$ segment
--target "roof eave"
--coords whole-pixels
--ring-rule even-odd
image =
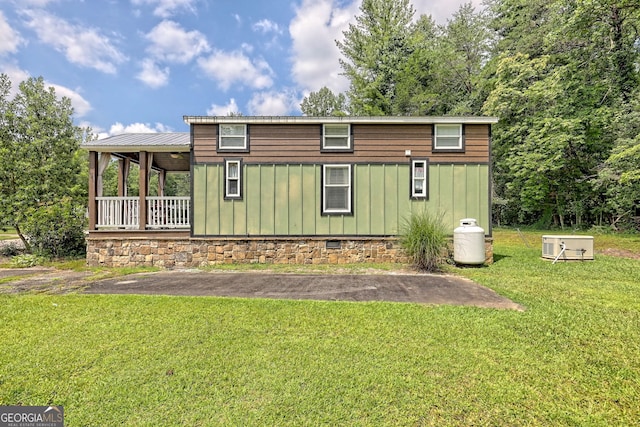
[[[118,152],[122,153],[143,152],[190,152],[190,145],[125,145],[110,145],[88,144],[82,144],[80,148],[88,151],[107,152]]]
[[[234,123],[253,124],[312,124],[335,123],[364,124],[475,124],[494,124],[500,120],[496,117],[472,116],[378,116],[364,117],[352,116],[330,117],[286,116],[188,116],[184,115],[183,120],[188,124],[230,124]]]

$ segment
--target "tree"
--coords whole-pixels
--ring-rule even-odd
[[[570,64],[563,66],[555,65],[552,57],[547,56],[531,59],[528,55],[518,54],[512,56],[503,56],[498,63],[495,86],[484,106],[485,112],[500,117],[501,121],[493,130],[496,181],[499,195],[508,199],[520,212],[521,221],[528,214],[543,221],[542,226],[551,225],[551,221],[562,227],[568,223],[581,225],[588,217],[587,206],[595,195],[589,179],[596,174],[598,164],[605,159],[610,148],[610,141],[604,130],[607,125],[607,110],[590,109],[585,115],[584,105],[589,97],[574,90],[575,76],[581,74]]]
[[[640,16],[640,0],[593,0],[578,2],[562,7],[568,19],[564,25],[559,27],[558,48],[570,53],[584,67],[597,70],[598,81],[606,88],[607,96],[604,100],[606,103],[625,104],[630,101],[630,96],[638,86],[638,51]]]
[[[413,22],[414,10],[407,0],[382,1],[378,0],[365,0],[360,8],[362,13],[344,34],[344,42],[336,42],[346,59],[340,63],[351,84],[349,95],[352,112],[357,115],[466,115],[479,113],[484,99],[479,93],[480,71],[488,59],[493,40],[493,33],[488,27],[488,18],[482,13],[477,13],[470,3],[461,6],[447,26],[438,27],[430,16],[422,14],[417,21]]]
[[[304,115],[321,117],[328,116],[346,116],[348,109],[345,95],[341,94],[335,95],[328,87],[323,87],[317,92],[311,92],[308,96],[304,98],[301,104],[301,110]]]
[[[566,122],[558,112],[563,107],[557,103],[562,99],[563,89],[558,80],[553,81],[549,75],[552,71],[548,57],[532,59],[522,53],[511,56],[504,56],[499,64],[496,76],[497,81],[495,87],[485,105],[485,110],[502,118],[503,124],[495,128],[500,143],[496,145],[495,156],[499,158],[499,163],[495,168],[500,171],[501,178],[508,177],[507,181],[503,182],[502,193],[515,202],[523,213],[556,212],[565,208],[555,197],[567,195],[559,187],[564,180],[562,176],[571,177],[571,171],[567,170],[568,146],[572,141],[571,133],[575,132],[578,125],[574,122]]]
[[[613,131],[617,138],[609,158],[602,164],[594,183],[595,187],[601,192],[601,199],[598,204],[598,224],[603,225],[606,221],[613,229],[640,227],[639,223],[633,224],[632,219],[637,213],[640,208],[640,101],[638,97],[639,93],[633,96],[628,109],[621,112],[615,119],[613,125]]]
[[[345,58],[340,63],[345,75],[350,81],[349,101],[352,114],[370,116],[393,114],[393,103],[396,95],[395,86],[398,74],[411,51],[410,38],[414,10],[408,0],[364,0],[360,8],[362,14],[356,17],[356,24],[350,24],[348,30],[344,32],[344,41],[335,41]]]
[[[495,56],[502,54],[507,55],[517,53],[523,53],[535,58],[545,53],[545,35],[553,32],[553,19],[555,12],[551,5],[558,2],[556,0],[485,0],[491,20],[490,27],[497,33],[498,39]]]
[[[489,59],[495,37],[493,32],[489,29],[489,22],[487,16],[484,12],[476,12],[471,3],[465,3],[457,10],[442,31],[438,46],[439,67],[436,72],[438,79],[438,91],[443,102],[443,114],[460,115],[480,114],[484,100],[479,92],[479,87],[482,69]]]
[[[436,71],[440,60],[439,53],[436,49],[438,33],[436,24],[430,16],[422,15],[413,27],[409,38],[410,52],[400,65],[395,78],[395,86],[394,98],[390,100],[393,115],[420,115],[443,114],[442,97],[439,91],[439,83]]]
[[[602,199],[606,197],[594,182],[617,141],[623,141],[613,123],[631,98],[631,91],[637,87],[638,39],[638,14],[637,1],[594,0],[589,2],[501,0],[491,1],[494,27],[502,37],[497,45],[500,54],[495,56],[484,70],[492,70],[484,112],[501,118],[493,133],[496,188],[499,197],[509,200],[511,205],[519,210],[521,220],[526,216],[548,227],[552,221],[561,226],[592,223],[601,211]]]
[[[75,126],[72,120],[73,111],[69,98],[58,99],[53,88],[46,88],[42,78],[30,78],[20,84],[18,92],[13,99],[9,99],[11,84],[8,77],[3,74],[0,78],[0,166],[0,214],[16,231],[28,250],[30,245],[22,230],[27,218],[39,210],[55,204],[65,197],[80,197],[77,184],[82,156],[77,155],[78,147],[88,130]]]
[[[174,173],[170,174],[167,174],[165,186],[165,195],[170,196],[189,196],[191,193],[190,184],[191,182],[189,173]]]

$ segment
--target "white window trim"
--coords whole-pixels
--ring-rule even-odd
[[[411,198],[427,198],[428,192],[428,187],[427,189],[428,182],[427,178],[428,174],[428,161],[425,159],[418,159],[412,160],[411,167]],[[421,163],[424,169],[422,177],[416,177],[415,170],[416,172],[416,165]],[[422,192],[420,193],[416,192],[416,188],[415,184],[418,180],[422,181]]]
[[[321,149],[324,151],[353,151],[352,139],[351,134],[351,124],[346,124],[329,123],[323,124],[322,131],[322,144]],[[327,146],[327,140],[326,129],[328,125],[329,127],[336,126],[340,126],[338,127],[346,126],[346,134],[342,135],[332,135],[332,137],[347,137],[347,146],[343,147]]]
[[[434,133],[433,150],[444,151],[450,150],[453,151],[464,151],[463,132],[463,124],[434,124]],[[438,146],[438,128],[446,127],[450,128],[454,126],[457,126],[459,130],[458,137],[458,144],[455,146],[446,146],[444,147]]]
[[[242,190],[241,192],[242,184],[242,164],[241,160],[225,160],[225,198],[234,199],[238,199],[242,197]],[[236,164],[238,176],[233,178],[229,176],[229,168],[230,164]],[[237,181],[237,190],[234,194],[230,192],[230,181]]]
[[[247,124],[242,124],[237,123],[235,124],[219,124],[218,137],[218,151],[246,151],[248,146],[247,141]],[[239,146],[233,146],[231,147],[223,145],[223,139],[222,128],[226,126],[242,126],[244,130],[243,135],[224,135],[225,138],[231,138],[242,139],[243,143],[241,147]]]
[[[323,165],[322,178],[322,214],[352,214],[352,169],[350,164],[329,164],[327,165]],[[328,209],[326,205],[327,204],[326,189],[329,187],[347,187],[347,205],[346,209]],[[347,170],[348,184],[333,184],[331,185],[327,184],[327,168],[346,168]]]

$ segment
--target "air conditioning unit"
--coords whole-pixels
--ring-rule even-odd
[[[566,260],[594,260],[593,240],[593,236],[569,235],[542,235],[542,258],[554,259],[554,262],[559,259]]]

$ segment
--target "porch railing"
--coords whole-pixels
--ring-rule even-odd
[[[98,221],[96,225],[97,228],[113,228],[136,229],[139,227],[139,198],[135,197],[96,197],[98,208]]]
[[[189,220],[190,202],[190,197],[147,197],[147,228],[188,228],[190,224]]]
[[[190,209],[190,197],[147,197],[147,221],[146,228],[157,229],[177,229],[190,227],[189,213]],[[139,229],[139,197],[96,197],[98,218],[96,228],[123,229]]]

